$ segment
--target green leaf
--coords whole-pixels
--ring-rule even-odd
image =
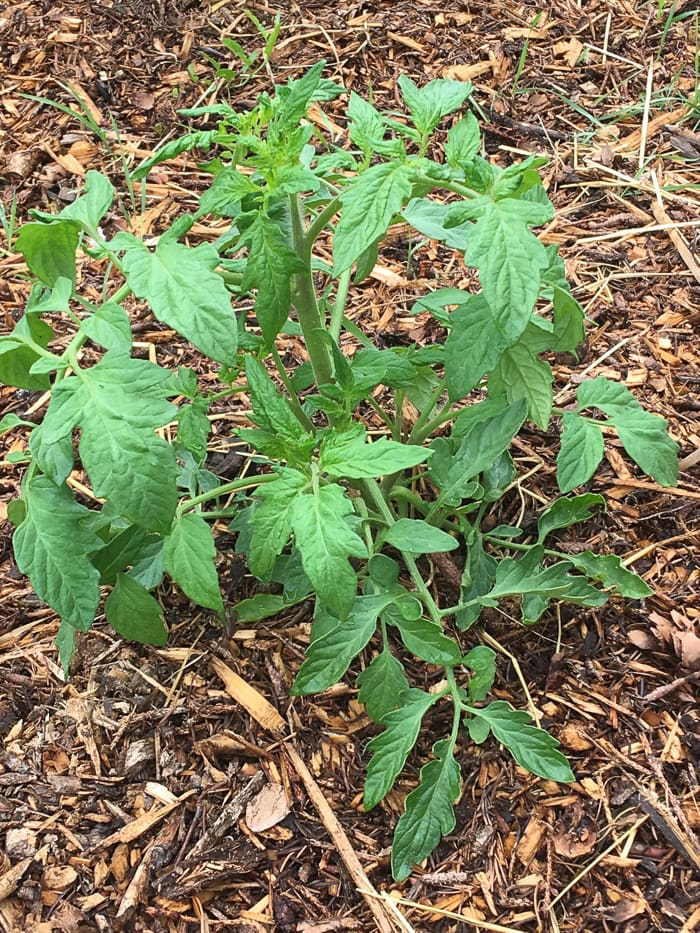
[[[251,517],[253,532],[247,554],[248,562],[251,572],[261,580],[266,580],[274,568],[277,558],[287,543],[292,532],[292,513],[294,502],[309,480],[300,472],[289,468],[279,469],[277,478],[272,482],[260,485],[255,493],[255,505]]]
[[[134,525],[129,525],[113,535],[103,547],[89,555],[91,561],[100,572],[100,585],[114,585],[118,573],[139,560],[147,544],[159,539],[154,535],[149,535],[144,529]]]
[[[424,197],[411,199],[402,212],[403,219],[425,236],[443,243],[447,246],[465,253],[467,247],[467,238],[473,226],[469,221],[451,226],[446,226],[450,210],[449,206],[441,202]]]
[[[369,103],[353,91],[350,95],[347,110],[349,121],[349,136],[352,143],[359,147],[365,157],[369,156],[378,149],[385,137],[386,129],[384,122],[379,112]]]
[[[641,599],[653,594],[653,590],[649,587],[641,577],[625,568],[620,558],[615,555],[597,555],[588,550],[578,554],[566,554],[566,559],[589,578],[598,582],[604,587],[613,591],[623,597],[633,599]]]
[[[15,243],[15,249],[23,255],[31,272],[47,285],[53,286],[60,277],[68,279],[74,288],[76,279],[75,256],[79,239],[79,228],[77,223],[57,219],[49,223],[32,222],[23,226]]]
[[[405,764],[408,755],[416,742],[424,715],[440,697],[415,688],[403,691],[399,696],[394,698],[399,704],[399,708],[388,711],[383,718],[384,731],[369,742],[367,748],[371,752],[372,756],[368,764],[364,792],[364,810],[369,811],[381,801],[393,786],[395,781]]]
[[[467,264],[477,268],[484,295],[493,312],[499,332],[508,346],[514,344],[526,328],[538,296],[540,284],[539,271],[548,265],[548,258],[543,245],[530,231],[529,226],[543,224],[553,217],[552,207],[508,197],[495,202],[488,195],[466,202],[460,202],[448,211],[448,219],[458,224],[470,219],[476,220],[469,231],[465,259]]]
[[[76,631],[75,627],[65,620],[61,620],[55,640],[59,655],[59,659],[66,680],[69,674],[70,663],[75,651],[75,641]]]
[[[41,470],[45,474],[57,485],[64,484],[74,467],[73,441],[70,433],[56,440],[47,443],[45,439],[46,432],[43,423],[33,431],[29,441],[29,447],[33,460]]]
[[[312,640],[306,652],[306,657],[296,677],[291,691],[294,696],[320,692],[337,683],[347,670],[354,657],[363,650],[376,630],[378,615],[387,602],[386,595],[356,597],[344,622],[332,616],[326,616],[326,623],[320,633],[315,623],[312,629]]]
[[[604,497],[596,494],[587,493],[578,496],[557,499],[553,504],[543,511],[538,520],[538,543],[543,543],[546,537],[554,530],[567,527],[588,520],[599,509],[606,510]]]
[[[505,702],[498,700],[483,708],[468,710],[473,714],[483,719],[488,723],[495,738],[509,750],[519,765],[530,772],[546,779],[562,782],[570,782],[575,779],[567,759],[559,750],[559,742],[545,731],[532,725],[532,721],[527,712],[515,710]]]
[[[116,303],[108,302],[100,307],[95,313],[82,321],[80,329],[87,337],[102,347],[127,352],[132,348],[132,333],[129,318],[125,310]]]
[[[304,569],[322,603],[339,618],[344,619],[351,610],[357,589],[356,573],[349,561],[349,557],[368,557],[365,544],[356,531],[352,529],[346,518],[354,513],[352,503],[341,486],[336,484],[323,485],[316,491],[304,492],[295,497],[291,509],[291,519],[297,547],[300,552]]]
[[[28,575],[36,594],[47,603],[69,624],[84,631],[91,628],[99,602],[99,572],[88,560],[87,554],[97,549],[102,543],[91,529],[92,513],[74,500],[67,486],[53,484],[49,478],[39,475],[24,484],[22,495],[26,508],[26,516],[15,532],[13,541],[16,560],[21,572]]]
[[[379,477],[409,469],[425,461],[433,453],[428,449],[393,441],[383,437],[368,445],[365,430],[352,430],[343,432],[331,432],[322,442],[320,456],[320,469],[333,477],[354,479]]]
[[[340,196],[342,207],[341,217],[337,225],[333,243],[334,275],[338,275],[350,267],[374,241],[384,236],[393,216],[399,212],[411,194],[411,180],[413,172],[410,166],[398,161],[390,161],[376,164],[367,169],[344,188]]]
[[[251,355],[246,355],[245,368],[252,408],[252,420],[255,424],[286,442],[296,446],[307,443],[311,437],[295,415],[288,401],[277,389],[271,378],[261,363]]]
[[[601,377],[580,384],[577,394],[579,409],[594,406],[606,413],[613,424],[626,451],[641,468],[662,486],[673,486],[677,482],[679,469],[678,460],[678,445],[669,437],[667,420],[644,410],[636,399],[624,386]]]
[[[507,449],[523,422],[526,412],[526,402],[520,399],[482,421],[471,423],[456,449],[454,443],[441,438],[431,443],[435,453],[430,464],[430,473],[439,489],[438,503],[452,505],[460,503],[470,480],[489,467]]]
[[[562,417],[563,429],[560,442],[560,448],[557,458],[557,482],[561,492],[566,493],[589,480],[603,457],[604,445],[602,432],[599,426],[573,412],[567,412]]]
[[[406,797],[405,812],[398,821],[394,836],[391,859],[393,876],[396,881],[402,881],[410,874],[414,866],[432,853],[442,837],[452,831],[456,824],[453,806],[460,794],[460,769],[454,758],[452,744],[443,740],[432,746],[436,758],[422,767],[420,774],[420,785]]]
[[[554,344],[552,348],[558,352],[566,351],[575,352],[583,342],[585,338],[584,312],[580,304],[570,293],[567,286],[555,285],[552,290],[553,298]]]
[[[403,672],[403,666],[393,655],[387,646],[382,651],[374,657],[370,663],[357,678],[357,683],[359,687],[358,700],[364,704],[371,719],[375,722],[379,722],[398,705],[400,696],[404,691],[409,689],[409,684]]]
[[[85,180],[84,193],[61,211],[61,218],[77,222],[85,229],[95,229],[109,209],[113,201],[115,190],[108,178],[96,171],[90,170],[86,173]]]
[[[351,366],[354,388],[363,394],[380,384],[398,388],[410,386],[416,377],[416,367],[411,361],[391,350],[379,350],[375,348],[365,348],[358,351],[352,359]]]
[[[27,427],[32,429],[36,428],[36,424],[33,422],[27,421],[21,418],[14,413],[11,412],[4,415],[0,419],[0,436],[19,427]]]
[[[450,551],[458,547],[459,543],[454,537],[422,520],[416,519],[400,518],[384,532],[384,541],[400,550],[416,553],[434,553]]]
[[[164,539],[163,552],[164,569],[190,599],[201,606],[223,612],[223,605],[215,563],[216,553],[211,530],[206,520],[199,515],[190,512],[177,517],[173,523],[171,533]]]
[[[392,622],[397,626],[401,638],[407,650],[422,660],[435,665],[454,666],[461,662],[462,652],[456,642],[444,635],[441,628],[433,623],[421,618],[417,619],[400,619],[395,612],[392,616]]]
[[[460,630],[467,630],[479,619],[482,609],[480,600],[492,587],[495,579],[498,562],[484,550],[482,537],[478,533],[469,545],[467,559],[462,577],[461,584],[460,602],[466,603],[474,601],[473,605],[465,607],[457,612],[456,621]]]
[[[303,272],[304,264],[289,245],[286,236],[277,224],[260,210],[241,237],[240,244],[248,247],[249,255],[241,287],[243,291],[257,289],[255,311],[267,344],[271,345],[289,316],[291,304],[291,278],[296,273]]]
[[[81,371],[81,378],[70,377],[62,381],[54,392],[45,421],[47,443],[64,436],[75,424],[81,427],[80,454],[97,496],[113,500],[122,516],[139,525],[164,534],[168,532],[177,500],[175,481],[177,470],[173,448],[154,431],[174,418],[176,408],[159,397],[169,372],[144,360],[136,360],[116,351],[109,351],[95,366]]]
[[[235,167],[225,166],[215,177],[209,189],[203,192],[200,199],[200,213],[209,213],[229,217],[236,216],[240,211],[240,203],[243,198],[259,189],[250,176],[239,172]]]
[[[588,603],[589,598],[594,598],[594,604],[606,601],[600,591],[590,587],[583,578],[570,575],[572,564],[567,560],[542,568],[541,561],[544,555],[544,549],[539,545],[535,545],[525,556],[517,560],[510,558],[504,558],[498,563],[494,587],[487,594],[488,600],[499,599],[505,596],[532,593],[549,598]]]
[[[161,147],[149,158],[140,164],[131,174],[131,181],[136,181],[146,177],[154,166],[164,161],[172,159],[184,152],[190,151],[197,148],[208,150],[218,135],[219,129],[200,131],[185,134],[177,139],[172,140]]]
[[[164,623],[162,608],[155,598],[136,580],[124,574],[119,574],[114,588],[105,601],[105,614],[108,621],[119,635],[127,639],[150,645],[162,646],[167,642],[168,632]]]
[[[473,88],[470,82],[463,82],[446,79],[438,79],[428,82],[423,88],[419,88],[407,75],[402,74],[397,81],[404,101],[411,113],[415,127],[424,139],[436,128],[442,117],[447,115],[458,109],[472,92]]]
[[[40,355],[35,348],[24,341],[30,341],[45,349],[53,335],[53,330],[35,314],[25,314],[16,325],[11,335],[0,338],[0,381],[9,386],[33,390],[46,390],[51,382],[46,374],[31,372]]]
[[[180,444],[193,454],[197,461],[202,462],[207,454],[207,442],[211,427],[207,414],[209,407],[207,400],[203,398],[196,398],[191,403],[180,408],[177,419],[178,423],[177,439]]]
[[[448,131],[445,146],[445,156],[448,164],[453,168],[458,168],[461,164],[470,162],[478,153],[481,142],[479,124],[473,113],[469,112]]]
[[[238,621],[245,623],[256,622],[277,615],[288,605],[282,596],[264,593],[259,593],[251,598],[243,600],[235,605],[235,614]]]
[[[480,381],[484,374],[494,369],[505,350],[505,344],[500,337],[495,326],[494,316],[488,303],[482,294],[471,296],[450,314],[449,321],[451,329],[445,344],[445,367],[449,396],[452,401],[457,401],[465,397]]]
[[[127,241],[129,246],[122,261],[128,284],[138,298],[148,301],[157,319],[175,329],[211,359],[231,366],[235,363],[237,347],[237,324],[232,310],[230,297],[223,280],[214,270],[220,261],[215,247],[208,243],[202,243],[195,247],[189,247],[176,241],[176,236],[181,230],[174,227],[161,236],[154,252],[134,236],[123,234],[118,248],[124,249]]]
[[[474,646],[463,659],[463,664],[472,671],[468,686],[468,693],[470,702],[481,702],[486,698],[494,682],[496,673],[496,656],[494,651],[486,646]]]
[[[552,385],[553,379],[551,367],[548,363],[538,358],[525,343],[519,342],[505,351],[489,376],[488,382],[489,392],[498,395],[504,394],[510,403],[522,398],[527,402],[529,419],[544,430],[549,422],[552,406]]]

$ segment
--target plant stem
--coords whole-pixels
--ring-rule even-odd
[[[277,349],[273,347],[272,354],[281,380],[287,392],[287,399],[297,418],[307,431],[313,433],[314,427],[311,421],[303,410],[295,391],[287,374]]]
[[[424,409],[414,425],[408,437],[408,443],[411,443],[420,445],[426,437],[430,436],[437,417],[429,422],[428,420],[444,390],[444,385],[442,379],[439,385],[435,388]],[[444,413],[446,407],[450,407],[451,403],[447,402],[440,414]],[[442,420],[449,420],[447,417]]]
[[[305,236],[310,254],[314,242],[340,208],[341,204],[339,197],[334,197],[319,213],[311,222]]]
[[[293,277],[293,299],[317,385],[333,383],[333,364],[330,349],[324,338],[326,330],[316,298],[311,267],[311,250],[313,239],[309,233],[305,235],[301,205],[297,195],[290,195],[291,222],[293,243],[295,251],[304,264],[304,270]]]
[[[431,618],[434,623],[440,625],[442,619],[439,608],[435,602],[418,568],[414,556],[409,552],[401,551],[402,557],[414,583]]]
[[[212,499],[235,492],[250,488],[254,488],[266,483],[272,482],[278,477],[274,472],[256,477],[244,477],[224,484],[216,488],[200,494],[190,499],[184,500],[178,507],[175,514],[179,516],[201,504]]]
[[[340,334],[345,316],[345,310],[351,277],[351,269],[347,269],[339,277],[334,305],[329,328],[329,333],[335,342],[339,343]]]
[[[435,430],[443,424],[455,418],[458,413],[452,410],[452,401],[447,401],[437,414],[429,422],[426,418],[420,417],[413,428],[409,437],[409,442],[420,445],[428,438],[432,436]],[[426,410],[426,416],[430,413]]]

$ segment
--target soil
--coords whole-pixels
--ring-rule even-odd
[[[558,212],[542,239],[559,245],[591,326],[583,360],[558,360],[555,388],[560,406],[568,404],[582,375],[607,375],[632,389],[645,407],[667,418],[682,451],[678,487],[664,490],[634,467],[611,437],[602,468],[586,488],[606,496],[608,512],[569,533],[566,546],[617,554],[656,590],[645,602],[613,602],[601,610],[563,609],[529,630],[502,616],[487,620],[481,632],[500,645],[496,696],[524,709],[531,702],[570,758],[577,780],[567,787],[526,775],[496,743],[459,746],[464,783],[455,829],[404,884],[393,883],[388,865],[392,830],[430,744],[426,738],[385,804],[366,814],[360,806],[366,743],[376,732],[357,700],[353,677],[319,697],[291,700],[288,692],[308,640],[310,608],[230,633],[173,589],[161,589],[171,639],[163,649],[123,642],[100,620],[80,643],[69,681],[63,680],[54,644],[58,620],[35,596],[13,560],[7,504],[18,492],[21,470],[7,458],[27,444],[22,431],[8,433],[0,473],[0,725],[3,741],[0,751],[0,929],[7,931],[214,931],[457,930],[639,933],[700,930],[700,716],[697,705],[700,664],[699,468],[700,276],[698,261],[700,139],[698,14],[693,2],[573,2],[356,2],[316,0],[279,8],[281,31],[266,64],[260,34],[247,10],[271,30],[276,8],[256,1],[120,0],[102,4],[40,0],[0,4],[0,194],[6,211],[57,210],[74,197],[88,168],[109,174],[122,200],[107,222],[116,230],[130,219],[147,236],[157,236],[177,213],[193,209],[206,178],[191,155],[165,162],[130,197],[124,174],[166,140],[207,124],[179,117],[178,110],[224,98],[241,109],[259,93],[325,57],[328,76],[385,106],[398,106],[396,78],[405,73],[419,83],[442,75],[473,81],[489,155],[503,164],[524,153],[544,153],[546,186]],[[448,256],[435,243],[389,244],[371,286],[351,290],[350,313],[368,332],[389,342],[421,335],[407,309],[426,287],[460,282]],[[555,493],[556,433],[530,432],[519,437],[516,454],[524,480],[491,517],[496,523],[528,522]],[[7,333],[22,312],[28,291],[22,257],[0,239],[0,330]],[[207,379],[206,362],[132,306],[139,339],[156,360],[191,364]],[[229,607],[254,590],[223,522],[218,537],[224,593]],[[0,386],[0,410],[32,416],[47,400]],[[221,474],[240,468],[227,454],[230,425],[218,420],[210,460]],[[235,39],[255,59],[248,70],[221,38]],[[343,99],[326,110],[342,131]],[[195,235],[213,239],[217,230],[203,226]],[[442,727],[439,706],[430,729]],[[80,273],[90,286],[90,262]]]

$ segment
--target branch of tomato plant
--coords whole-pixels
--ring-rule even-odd
[[[189,499],[184,500],[177,506],[176,515],[178,516],[190,511],[205,502],[235,492],[257,487],[266,483],[274,482],[277,478],[277,473],[260,474],[253,478],[245,477],[223,484]]]
[[[293,276],[293,299],[317,385],[329,384],[333,382],[333,365],[331,351],[324,338],[325,326],[318,304],[315,291],[311,266],[311,251],[313,240],[309,233],[305,233],[302,207],[298,196],[294,194],[289,196],[293,246],[297,255],[304,265],[304,270]]]

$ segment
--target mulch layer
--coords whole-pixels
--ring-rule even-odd
[[[290,699],[288,691],[308,642],[311,608],[230,633],[173,589],[161,588],[171,640],[163,650],[120,641],[101,620],[81,642],[68,682],[62,676],[53,642],[58,619],[37,599],[13,561],[6,509],[22,474],[6,457],[25,448],[26,434],[9,433],[0,469],[0,839],[0,929],[9,933],[67,931],[411,931],[684,931],[700,930],[700,715],[697,704],[700,664],[699,451],[700,192],[699,19],[694,2],[556,2],[308,2],[279,8],[282,27],[269,63],[259,55],[248,69],[220,41],[233,38],[252,56],[264,43],[248,9],[270,30],[276,8],[258,1],[121,0],[102,4],[42,0],[0,4],[0,195],[8,218],[13,200],[20,221],[33,206],[56,211],[74,197],[88,168],[108,173],[122,200],[106,222],[156,237],[177,213],[193,208],[206,178],[191,155],[162,164],[130,198],[124,171],[187,129],[178,109],[225,98],[238,106],[324,57],[329,76],[384,106],[398,106],[396,78],[404,72],[418,82],[445,76],[472,80],[489,155],[503,163],[530,151],[550,157],[543,176],[558,213],[541,237],[561,248],[577,296],[591,321],[584,359],[556,362],[557,403],[566,407],[583,375],[606,375],[630,387],[648,409],[666,417],[681,447],[682,469],[677,488],[663,489],[637,471],[612,438],[589,490],[606,496],[608,512],[564,535],[565,547],[618,554],[656,590],[644,603],[613,603],[599,611],[565,608],[530,630],[501,615],[486,619],[481,633],[500,647],[496,696],[523,708],[531,703],[570,757],[577,781],[568,787],[528,776],[493,742],[459,747],[464,780],[455,830],[404,884],[394,884],[388,869],[392,829],[431,744],[427,736],[384,805],[365,815],[360,804],[367,741],[376,733],[352,687],[342,684],[318,697]],[[460,284],[465,274],[436,243],[402,240],[400,233],[385,249],[372,281],[351,291],[349,313],[377,340],[421,339],[427,324],[407,311],[425,288]],[[515,444],[523,482],[498,506],[493,522],[528,525],[554,493],[555,436],[531,430]],[[212,382],[204,361],[133,304],[133,321],[144,351],[165,364],[187,363]],[[0,239],[0,333],[11,330],[29,292],[22,258]],[[223,590],[229,607],[254,591],[223,522],[217,530]],[[231,405],[215,418],[210,468],[234,476],[241,463],[230,453],[231,426],[242,412]],[[47,403],[39,394],[0,387],[0,409],[31,417]],[[344,123],[342,99],[326,109],[341,134]],[[408,661],[413,683],[429,685],[429,673]],[[201,224],[192,235],[212,240],[217,229]],[[88,288],[93,274],[88,260],[79,271]]]

